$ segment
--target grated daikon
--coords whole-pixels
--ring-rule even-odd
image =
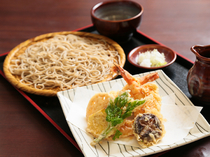
[[[139,53],[139,55],[137,59],[138,59],[137,62],[140,66],[149,67],[156,67],[161,66],[167,64],[166,60],[165,62],[165,57],[164,53],[160,53],[157,49],[155,49],[151,51],[147,51],[144,53]]]

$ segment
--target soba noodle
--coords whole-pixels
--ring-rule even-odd
[[[22,84],[31,85],[35,88],[41,89],[45,89],[60,88],[60,90],[64,90],[74,88],[78,86],[93,84],[103,80],[110,72],[110,68],[113,67],[113,62],[119,64],[120,60],[119,53],[103,40],[98,40],[84,37],[80,37],[75,35],[70,34],[68,35],[58,35],[52,38],[42,42],[38,42],[28,47],[23,54],[19,55],[17,58],[11,61],[10,70],[13,75],[18,75]]]

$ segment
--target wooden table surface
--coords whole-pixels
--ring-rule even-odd
[[[63,156],[84,156],[45,118],[0,75],[0,156],[4,157],[9,156],[41,156],[45,157],[48,156],[52,157]],[[0,54],[7,52],[20,43],[30,38],[46,33],[61,31],[70,31],[91,24],[90,13],[90,8],[101,0],[49,0],[0,0]],[[172,1],[160,0],[135,0],[144,6],[144,12],[142,22],[139,30],[182,55],[188,59],[195,61],[195,55],[190,51],[190,47],[197,44],[206,45],[210,44],[210,0],[176,0]],[[182,148],[178,148],[167,153],[162,156],[199,156],[197,157],[209,156],[210,144],[210,138],[206,138]]]

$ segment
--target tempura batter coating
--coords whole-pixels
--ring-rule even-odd
[[[117,96],[117,92],[113,91],[109,92],[111,93],[98,93],[93,96],[90,100],[87,107],[86,112],[86,120],[88,120],[88,118],[91,114],[95,113],[100,110],[103,109],[105,109],[108,105],[110,98],[112,99],[116,97]]]
[[[88,132],[92,134],[95,137],[99,136],[100,133],[96,131],[99,131],[95,128],[97,124],[97,127],[101,129],[99,130],[101,131],[107,127],[107,122],[104,122],[104,121],[106,117],[106,113],[104,112],[102,117],[98,115],[101,115],[103,110],[108,106],[109,102],[108,98],[115,98],[119,92],[123,92],[127,90],[129,90],[130,96],[134,99],[145,99],[146,101],[144,104],[139,106],[134,109],[131,116],[125,119],[124,120],[117,128],[122,134],[120,138],[132,136],[134,135],[134,131],[133,126],[135,117],[140,114],[153,114],[158,117],[161,122],[162,132],[160,139],[164,136],[165,132],[164,126],[162,125],[163,119],[161,112],[160,114],[161,106],[161,97],[160,97],[157,84],[151,82],[159,78],[158,74],[157,72],[149,74],[143,77],[139,78],[135,78],[126,71],[120,67],[118,67],[122,76],[127,83],[123,88],[121,91],[117,92],[107,93],[108,94],[103,93],[97,94],[93,97],[88,105],[86,118],[88,118],[88,122],[90,119],[92,122],[88,124]],[[94,121],[97,123],[93,123],[93,119],[92,119],[94,116],[98,116]],[[150,146],[151,144],[144,143],[144,146]],[[111,133],[109,138],[106,138],[109,140],[111,136]],[[95,115],[94,112],[98,112]],[[98,103],[95,102],[100,102]]]
[[[87,131],[93,135],[94,137],[98,137],[101,133],[101,132],[107,128],[108,122],[106,120],[106,116],[105,109],[102,109],[98,111],[89,116],[87,121],[88,121],[87,127]]]

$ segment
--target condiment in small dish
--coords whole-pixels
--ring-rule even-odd
[[[176,59],[176,57],[177,57],[175,52],[169,48],[161,45],[155,44],[150,44],[146,45],[143,45],[135,48],[130,51],[127,58],[130,63],[137,67],[145,69],[158,69],[166,67],[172,64]]]

